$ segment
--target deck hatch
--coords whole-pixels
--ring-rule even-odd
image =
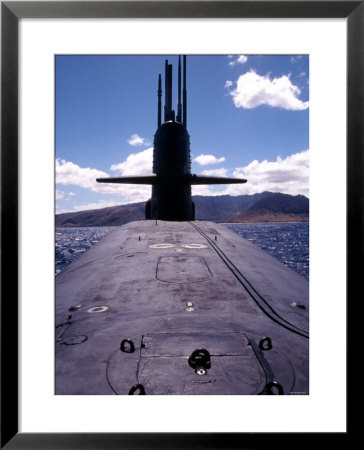
[[[159,395],[174,394],[178,395],[185,394],[208,394],[212,395],[221,394],[257,394],[265,387],[265,375],[248,344],[248,340],[243,334],[228,332],[224,333],[153,333],[143,336],[138,371],[138,381],[145,386],[146,392]],[[201,376],[192,369],[188,363],[189,357],[198,348],[207,349],[211,357],[211,366],[205,375]]]
[[[212,275],[203,257],[192,255],[177,255],[175,256],[163,256],[158,259],[156,275],[157,280],[173,283],[200,282],[208,280]]]

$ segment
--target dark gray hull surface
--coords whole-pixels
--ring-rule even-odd
[[[308,331],[308,282],[264,252],[223,226],[209,222],[173,222],[147,220],[128,223],[110,234],[56,276],[56,394],[160,394],[214,394],[309,394],[308,371],[309,350]]]

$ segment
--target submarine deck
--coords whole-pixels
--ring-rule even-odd
[[[308,282],[275,259],[222,225],[204,221],[178,222],[145,220],[129,223],[112,232],[56,276],[56,394],[215,394],[308,394]]]

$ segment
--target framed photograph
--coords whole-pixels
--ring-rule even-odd
[[[363,3],[341,1],[243,2],[196,1],[30,2],[7,1],[1,4],[2,55],[1,240],[1,446],[7,448],[166,448],[241,448],[242,439],[246,448],[280,439],[280,445],[292,439],[327,439],[327,433],[336,433],[335,439],[348,439],[347,303],[356,291],[361,271],[362,228],[363,68]],[[223,65],[237,68],[249,60],[250,85],[285,83],[285,97],[275,95],[266,105],[305,111],[310,103],[309,123],[310,175],[310,341],[307,330],[278,315],[271,320],[297,334],[287,351],[309,346],[309,392],[294,392],[276,399],[266,396],[228,394],[283,393],[290,382],[276,383],[266,351],[270,349],[270,338],[265,337],[258,345],[248,333],[243,335],[271,382],[253,392],[242,389],[205,392],[194,380],[185,395],[165,395],[182,393],[176,384],[162,377],[163,390],[147,375],[152,359],[145,349],[153,343],[159,353],[151,356],[162,361],[169,342],[187,337],[178,331],[166,338],[154,331],[138,339],[129,339],[133,329],[130,325],[117,353],[107,363],[107,379],[111,390],[93,391],[87,380],[88,368],[80,366],[73,373],[70,362],[55,363],[54,339],[62,362],[63,354],[83,345],[88,338],[80,332],[68,337],[67,329],[76,315],[81,322],[109,309],[98,294],[85,309],[83,299],[77,301],[77,281],[61,294],[73,300],[66,320],[54,322],[56,285],[54,275],[55,194],[65,207],[75,194],[72,190],[55,188],[55,175],[64,174],[63,187],[70,183],[70,171],[82,169],[55,152],[57,139],[68,145],[67,131],[72,125],[73,97],[84,89],[86,104],[96,78],[103,83],[114,82],[104,76],[105,58],[111,58],[133,93],[138,89],[139,74],[168,54],[170,59],[186,54],[188,63],[202,66],[200,86],[210,71]],[[188,264],[194,268],[190,275],[178,253],[173,258],[159,257],[156,280],[176,283],[173,265],[181,277],[191,276],[193,283],[209,275],[200,256],[189,256]],[[155,150],[163,147],[155,133],[153,174],[143,174],[141,165],[151,160],[152,147],[134,155],[147,158],[138,160],[140,173],[129,173],[125,162],[111,166],[118,178],[111,182],[123,183],[121,175],[136,183],[162,185],[163,172]],[[163,206],[166,195],[160,187],[154,189],[146,219],[173,220],[194,220],[194,208],[189,194],[182,212]],[[137,382],[130,378],[131,392],[158,394],[135,399],[127,395],[117,373],[135,346],[141,356],[137,368]],[[187,102],[179,82],[178,105],[173,112],[169,104],[168,65],[166,61],[164,122],[186,127],[185,106]],[[261,92],[252,97],[239,88],[238,80],[226,81],[221,94],[239,107],[253,108],[263,101]],[[186,169],[183,184],[210,184],[222,176],[232,176],[232,170],[212,168],[200,179]],[[201,363],[208,352],[201,350],[197,357],[193,351],[188,362],[199,378],[210,370],[211,362]],[[256,68],[268,58],[275,58],[277,71],[260,76]],[[287,122],[291,128],[284,129],[276,116],[272,124],[288,137],[296,125],[290,118]],[[137,253],[124,250],[112,256],[114,266]],[[224,157],[193,153],[194,162],[203,165],[207,156],[221,162]],[[176,252],[192,248],[194,255],[202,246],[180,242]],[[130,146],[138,146],[144,138],[134,133],[127,139]],[[79,83],[67,90],[67,76],[77,73]],[[218,244],[201,230],[197,230],[218,253]],[[139,113],[131,95],[127,102],[134,117]],[[218,106],[208,102],[205,123]],[[172,62],[181,73],[186,66],[186,59]],[[286,59],[297,72],[280,69]],[[96,176],[102,183],[110,181],[100,169]],[[94,362],[100,357],[89,355],[90,366],[96,375]],[[305,375],[298,374],[296,386],[304,386]],[[286,161],[283,140],[278,162]],[[162,129],[161,120],[162,106],[158,105],[158,130]],[[91,130],[84,108],[82,125]],[[307,165],[302,147],[298,164]],[[185,311],[193,311],[197,306],[189,300]],[[124,194],[136,199],[139,192],[128,190]],[[295,308],[305,310],[305,305],[290,302]],[[298,99],[299,86],[308,92]],[[220,256],[231,271],[238,270]],[[192,143],[203,121],[191,135]],[[163,249],[157,241],[148,247]],[[265,305],[257,299],[257,306],[264,311]],[[219,341],[228,340],[233,336],[219,336]],[[206,332],[206,346],[213,342]],[[269,305],[266,315],[276,314]],[[97,78],[85,77],[92,70]],[[143,94],[135,102],[143,104]],[[199,148],[205,143],[197,137]],[[83,203],[93,205],[91,197]],[[234,177],[245,174],[235,170]],[[81,360],[89,360],[84,351]],[[102,127],[109,123],[105,116]]]

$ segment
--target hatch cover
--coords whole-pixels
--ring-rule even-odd
[[[259,338],[250,336],[242,332],[211,332],[207,333],[195,332],[171,332],[149,333],[138,338],[131,337],[134,352],[124,351],[118,347],[111,356],[107,365],[107,378],[110,386],[116,394],[127,394],[132,386],[142,385],[147,395],[228,395],[232,394],[249,395],[264,394],[269,381],[275,380],[281,385],[284,394],[290,393],[295,383],[295,374],[292,365],[285,355],[273,349],[260,350],[257,343]],[[201,358],[206,363],[205,355],[208,355],[208,364],[201,367]],[[197,354],[198,363],[190,358]]]
[[[204,258],[193,255],[187,256],[179,255],[177,256],[163,256],[159,258],[157,265],[157,270],[156,277],[158,280],[172,283],[197,282],[208,280],[212,275],[204,259]]]
[[[142,340],[140,361],[138,369],[138,381],[145,386],[146,392],[159,395],[177,394],[195,394],[199,395],[208,394],[212,395],[221,394],[257,394],[263,390],[266,382],[265,373],[248,344],[247,338],[239,333],[152,333],[144,336]],[[206,370],[204,375],[199,375],[188,363],[189,357],[198,348],[206,349],[210,355],[211,367]]]

